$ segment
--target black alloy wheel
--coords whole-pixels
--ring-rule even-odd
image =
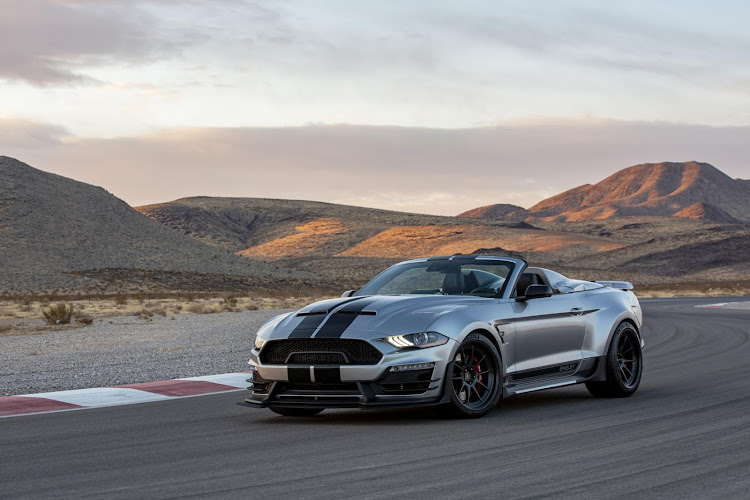
[[[641,381],[643,366],[643,360],[639,336],[634,326],[628,322],[622,322],[613,334],[607,354],[601,360],[606,364],[604,368],[606,379],[602,381],[592,381],[586,382],[586,386],[591,395],[601,398],[608,398],[627,397],[635,393]]]
[[[640,374],[640,350],[635,335],[628,334],[626,335],[621,335],[618,341],[616,353],[616,357],[621,380],[623,385],[628,388],[632,388],[639,378]]]
[[[473,418],[483,416],[494,408],[502,394],[501,385],[500,357],[494,345],[485,337],[477,333],[471,333],[459,347],[453,359],[449,382],[452,388],[452,402],[448,410],[455,416]]]

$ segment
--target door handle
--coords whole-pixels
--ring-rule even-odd
[[[572,316],[581,316],[583,313],[583,308],[579,307],[575,307],[570,310]]]

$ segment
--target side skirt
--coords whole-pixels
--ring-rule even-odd
[[[507,377],[506,388],[509,395],[517,394],[581,383],[587,381],[596,373],[599,362],[598,358],[587,358],[580,361],[548,366],[513,374]]]

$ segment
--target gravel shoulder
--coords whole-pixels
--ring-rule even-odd
[[[247,369],[247,360],[257,329],[271,317],[289,311],[277,309],[198,315],[177,315],[174,320],[156,315],[149,322],[133,317],[105,318],[83,328],[32,335],[0,337],[0,396],[118,385],[193,376],[242,371]]]

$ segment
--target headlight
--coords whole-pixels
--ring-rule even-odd
[[[270,336],[274,328],[284,319],[288,316],[294,313],[284,313],[286,314],[279,315],[272,318],[267,322],[257,331],[254,343],[254,347],[259,350],[261,349]]]
[[[422,332],[422,333],[399,335],[386,337],[384,340],[395,347],[400,348],[426,348],[445,344],[449,338],[436,332]]]

